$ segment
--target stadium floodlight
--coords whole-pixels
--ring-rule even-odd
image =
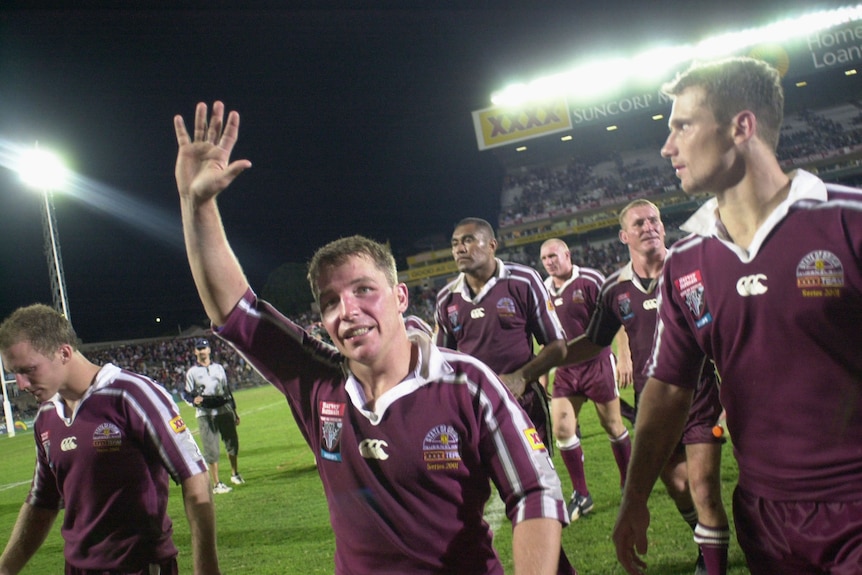
[[[722,34],[706,38],[696,44],[651,49],[629,58],[593,58],[571,70],[525,83],[514,84],[492,94],[491,101],[494,106],[517,107],[533,100],[546,100],[564,93],[581,97],[596,96],[612,91],[628,80],[642,80],[666,73],[691,60],[709,60],[729,55],[759,44],[774,43],[802,37],[839,25],[862,20],[862,4],[804,14],[798,17],[784,19],[766,26]]]
[[[17,168],[20,178],[26,185],[42,194],[44,208],[42,220],[45,253],[48,263],[54,308],[71,321],[62,263],[58,233],[53,201],[53,191],[62,189],[70,173],[58,155],[42,149],[37,146],[21,155]]]

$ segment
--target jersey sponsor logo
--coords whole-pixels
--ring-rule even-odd
[[[77,439],[74,435],[70,437],[63,438],[60,445],[61,451],[65,452],[70,451],[77,449]]]
[[[804,297],[840,297],[845,281],[843,265],[840,259],[832,252],[825,250],[816,250],[807,254],[798,264],[796,269],[797,285]]]
[[[447,313],[448,319],[452,329],[453,333],[457,333],[461,328],[459,321],[459,310],[457,305],[451,305],[447,307]]]
[[[516,308],[514,300],[510,297],[503,297],[497,301],[496,308],[498,316],[503,317],[510,317],[516,315]],[[549,310],[553,309],[553,303],[548,299]]]
[[[183,432],[187,429],[183,419],[179,414],[170,420],[170,426],[174,432],[174,433],[178,434]]]
[[[648,299],[643,302],[643,309],[646,310],[655,310],[659,307],[658,306],[657,298],[650,298],[652,299]]]
[[[703,282],[702,275],[700,270],[696,270],[672,281],[673,283],[695,320],[695,324],[699,329],[712,322],[712,317],[707,307]]]
[[[423,440],[423,459],[426,463],[428,470],[435,471],[460,468],[461,459],[459,434],[451,425],[441,424],[429,430]]]
[[[754,274],[752,275],[744,276],[737,281],[736,288],[739,295],[745,297],[765,294],[768,290],[768,288],[763,282],[767,281],[767,276],[764,274]]]
[[[559,297],[558,297],[554,299],[554,304],[557,308],[558,307],[562,306],[564,302],[563,298]]]
[[[632,309],[631,300],[630,296],[627,292],[617,296],[617,306],[619,315],[622,321],[627,321],[634,317],[634,313]]]
[[[479,319],[484,318],[485,315],[484,308],[480,307],[481,308],[476,308],[471,310],[470,317],[473,319]]]
[[[378,439],[363,439],[359,445],[359,451],[361,456],[366,459],[386,460],[390,456],[385,452],[384,448],[388,447],[388,443],[386,441]]]
[[[530,428],[522,430],[531,448],[536,451],[546,451],[546,448],[539,434],[535,428]]]
[[[93,446],[97,452],[105,452],[118,451],[122,444],[122,434],[119,428],[113,422],[107,422],[99,425],[93,433]]]
[[[341,441],[343,426],[343,417],[346,405],[340,402],[321,401],[319,405],[321,432],[320,436],[321,442],[321,457],[331,461],[342,461],[341,448]]]

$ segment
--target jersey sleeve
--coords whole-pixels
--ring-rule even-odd
[[[34,426],[34,435],[36,439],[36,461],[33,478],[26,502],[36,507],[54,510],[60,510],[63,506],[62,496],[57,488],[57,481],[49,463],[45,446],[40,442],[41,428],[38,421],[39,415],[37,415],[37,420]],[[54,408],[50,402],[41,406],[40,411]]]
[[[513,525],[530,518],[554,518],[564,524],[568,523],[559,477],[554,469],[548,452],[526,414],[511,397],[496,375],[485,367],[484,375],[479,383],[479,391],[481,426],[480,448],[484,460],[489,462],[491,478],[506,508],[507,515]]]
[[[652,352],[646,366],[646,375],[666,383],[692,389],[696,388],[705,355],[694,337],[684,310],[685,303],[677,291],[672,289],[674,273],[672,250],[667,257],[658,286],[658,316]]]
[[[611,345],[622,324],[619,318],[614,312],[612,307],[614,295],[611,289],[611,281],[607,280],[599,293],[597,304],[585,333],[587,338],[592,342],[597,345],[605,347]]]
[[[126,406],[127,432],[134,434],[141,443],[152,453],[156,453],[175,482],[179,483],[192,476],[207,470],[203,457],[175,402],[163,387],[150,379],[124,370],[121,380],[114,383],[123,389],[122,399]]]
[[[449,324],[445,309],[449,298],[438,298],[436,305],[435,313],[436,329],[435,342],[437,346],[450,349],[457,349],[457,343],[454,338]]]

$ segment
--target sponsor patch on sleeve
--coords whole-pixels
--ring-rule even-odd
[[[170,425],[174,432],[178,434],[184,432],[186,429],[186,425],[184,421],[179,414],[170,420]]]
[[[526,437],[528,442],[533,450],[540,451],[545,451],[546,448],[539,435],[535,428],[528,428],[523,431]]]

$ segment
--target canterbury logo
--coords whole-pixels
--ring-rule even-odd
[[[767,292],[768,288],[760,282],[768,280],[765,274],[756,274],[754,275],[746,276],[739,279],[736,285],[737,291],[743,297],[755,295],[761,295]]]
[[[471,318],[476,319],[483,318],[485,315],[484,308],[477,308],[472,310],[471,311],[471,315],[470,313]]]
[[[657,309],[658,305],[656,297],[651,299],[645,300],[643,303],[643,309],[646,310],[652,310]]]
[[[359,447],[360,455],[364,458],[369,459],[386,460],[389,456],[383,449],[388,446],[388,442],[382,440],[366,439],[360,443]]]
[[[61,451],[69,451],[73,450],[77,448],[77,440],[75,436],[71,436],[73,437],[68,437],[63,439],[61,443]]]

